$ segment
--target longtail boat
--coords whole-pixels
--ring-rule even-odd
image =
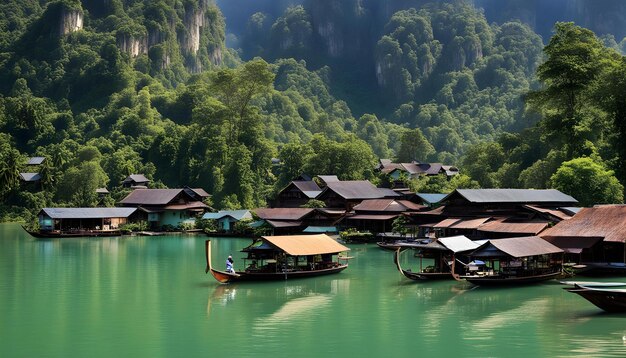
[[[604,288],[590,286],[586,286],[579,284],[575,284],[573,288],[571,287],[564,288],[569,292],[577,294],[581,296],[596,306],[607,312],[618,313],[626,312],[626,289]]]
[[[433,280],[450,279],[454,279],[449,268],[447,271],[439,271],[439,272],[427,270],[423,270],[416,272],[410,270],[406,270],[401,267],[400,260],[400,255],[406,248],[399,247],[394,253],[394,262],[399,272],[405,277],[409,279],[417,281],[426,280]]]
[[[206,273],[210,272],[219,283],[228,283],[242,281],[284,280],[288,279],[310,277],[338,273],[346,269],[349,264],[340,262],[349,258],[345,256],[339,256],[339,253],[351,250],[323,233],[318,235],[270,236],[264,236],[259,239],[255,239],[252,244],[242,250],[247,256],[244,260],[245,269],[233,272],[222,271],[214,269],[211,262],[211,249],[210,240],[206,240],[205,246],[206,260]]]

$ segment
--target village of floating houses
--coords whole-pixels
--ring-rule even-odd
[[[120,227],[125,224],[143,222],[147,233],[156,234],[165,228],[191,227],[200,218],[214,221],[216,230],[208,236],[242,236],[241,226],[265,238],[294,236],[301,240],[305,235],[339,237],[350,242],[377,242],[381,248],[395,251],[395,265],[408,279],[419,280],[449,278],[464,279],[476,284],[529,283],[562,276],[564,272],[597,275],[626,273],[626,205],[601,205],[581,209],[576,199],[557,190],[505,189],[458,189],[449,194],[415,193],[402,185],[401,177],[413,178],[424,175],[445,175],[449,177],[459,174],[457,168],[436,163],[396,163],[381,159],[377,170],[392,178],[392,188],[378,188],[367,180],[343,181],[332,175],[320,175],[313,177],[303,174],[284,187],[270,203],[270,207],[245,210],[223,210],[216,212],[203,202],[211,195],[201,188],[148,189],[150,180],[140,174],[130,175],[120,184],[133,190],[114,207],[78,208],[42,208],[39,214],[39,230],[30,234],[40,237],[95,236],[120,235]],[[411,270],[401,267],[399,257],[404,251],[414,252],[413,257],[419,260],[419,268]],[[38,181],[39,173],[21,173],[22,180],[31,183]],[[317,208],[302,207],[313,199],[323,202],[325,207]],[[35,168],[46,158],[31,158],[28,164]],[[97,193],[103,196],[108,194],[107,188],[100,188]]]

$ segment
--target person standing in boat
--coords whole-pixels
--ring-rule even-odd
[[[226,261],[226,271],[230,273],[235,273],[234,267],[233,266],[234,260],[233,260],[231,255],[229,255]]]

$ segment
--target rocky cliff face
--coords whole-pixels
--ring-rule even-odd
[[[79,30],[83,28],[83,14],[81,10],[73,9],[69,9],[63,8],[61,11],[59,25],[59,35],[62,36]]]

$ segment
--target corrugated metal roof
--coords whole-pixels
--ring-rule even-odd
[[[207,209],[208,207],[207,205],[199,201],[192,201],[187,203],[181,204],[175,204],[167,205],[162,208],[165,210],[179,210],[200,209]]]
[[[144,183],[149,182],[151,181],[142,174],[132,174],[125,178],[123,182],[127,182]]]
[[[364,215],[356,214],[358,215],[348,216],[347,215],[346,219],[351,220],[369,220],[384,221],[388,220],[393,219],[399,216],[400,215]]]
[[[202,197],[210,197],[211,195],[203,189],[201,188],[189,188],[194,192],[199,196]]]
[[[395,207],[390,208],[390,204],[394,203],[394,199],[368,199],[363,201],[357,205],[352,208],[356,211],[383,211],[387,210],[392,211],[397,211],[401,212],[405,210],[405,208],[399,205],[395,205]]]
[[[436,224],[431,227],[435,228],[447,228],[456,223],[460,221],[462,219],[456,218],[447,218],[449,219],[445,219]]]
[[[492,218],[488,217],[487,218],[465,219],[460,220],[457,222],[449,226],[449,228],[458,229],[476,229],[486,222]]]
[[[269,220],[299,220],[308,215],[315,210],[314,209],[308,208],[259,208],[253,210],[259,218]]]
[[[478,230],[484,232],[507,233],[514,233],[521,234],[536,235],[548,227],[549,223],[545,222],[508,222],[505,220],[496,220],[485,223],[479,227],[478,226]]]
[[[41,180],[41,177],[39,173],[21,173],[19,174],[22,180],[28,182],[33,182]]]
[[[527,237],[523,237],[489,240],[491,244],[501,251],[506,253],[513,257],[518,258],[539,255],[558,253],[563,252],[563,250],[537,236],[529,236]]]
[[[455,253],[477,249],[481,244],[477,243],[462,235],[456,236],[441,238],[437,240],[439,242],[447,248]]]
[[[53,219],[81,219],[104,218],[127,218],[137,210],[137,208],[124,208],[114,207],[110,208],[43,208],[41,211]]]
[[[552,237],[603,237],[604,241],[613,242],[626,242],[626,205],[601,205],[590,208],[584,208],[578,213],[570,219],[559,223],[543,232],[541,236],[545,238]]]
[[[43,157],[32,157],[28,159],[27,165],[38,165],[42,164],[45,160],[47,158]]]
[[[560,248],[564,249],[569,248],[576,248],[580,249],[589,248],[593,246],[598,242],[603,240],[603,237],[560,237],[541,237],[545,240]]]
[[[262,238],[284,251],[288,254],[294,256],[303,256],[323,254],[332,254],[351,250],[347,247],[340,244],[325,234],[319,234],[317,235],[305,235],[283,236],[263,236]]]
[[[336,182],[340,181],[338,177],[335,175],[318,175],[317,178],[321,179],[324,183],[335,182]]]
[[[323,197],[325,192],[332,191],[341,197],[347,200],[362,199],[371,199],[384,198],[385,194],[370,182],[366,180],[361,181],[349,181],[329,182],[324,190],[319,197]]]
[[[381,197],[388,198],[399,197],[403,196],[392,189],[386,188],[378,188],[379,192],[381,193]]]
[[[169,203],[178,195],[184,190],[182,189],[136,189],[128,194],[120,203],[124,204],[143,205],[165,205]]]
[[[475,203],[539,203],[543,202],[558,203],[567,203],[572,204],[577,203],[576,199],[555,189],[536,190],[530,189],[457,189],[446,197],[445,200],[456,194],[460,195],[469,201]]]
[[[561,220],[565,220],[570,218],[574,215],[571,215],[555,208],[544,208],[536,206],[530,205],[524,205],[524,208],[540,213],[551,215]]]
[[[424,209],[428,207],[409,201],[410,200],[395,200],[402,205],[407,208],[408,211],[419,211]]]

